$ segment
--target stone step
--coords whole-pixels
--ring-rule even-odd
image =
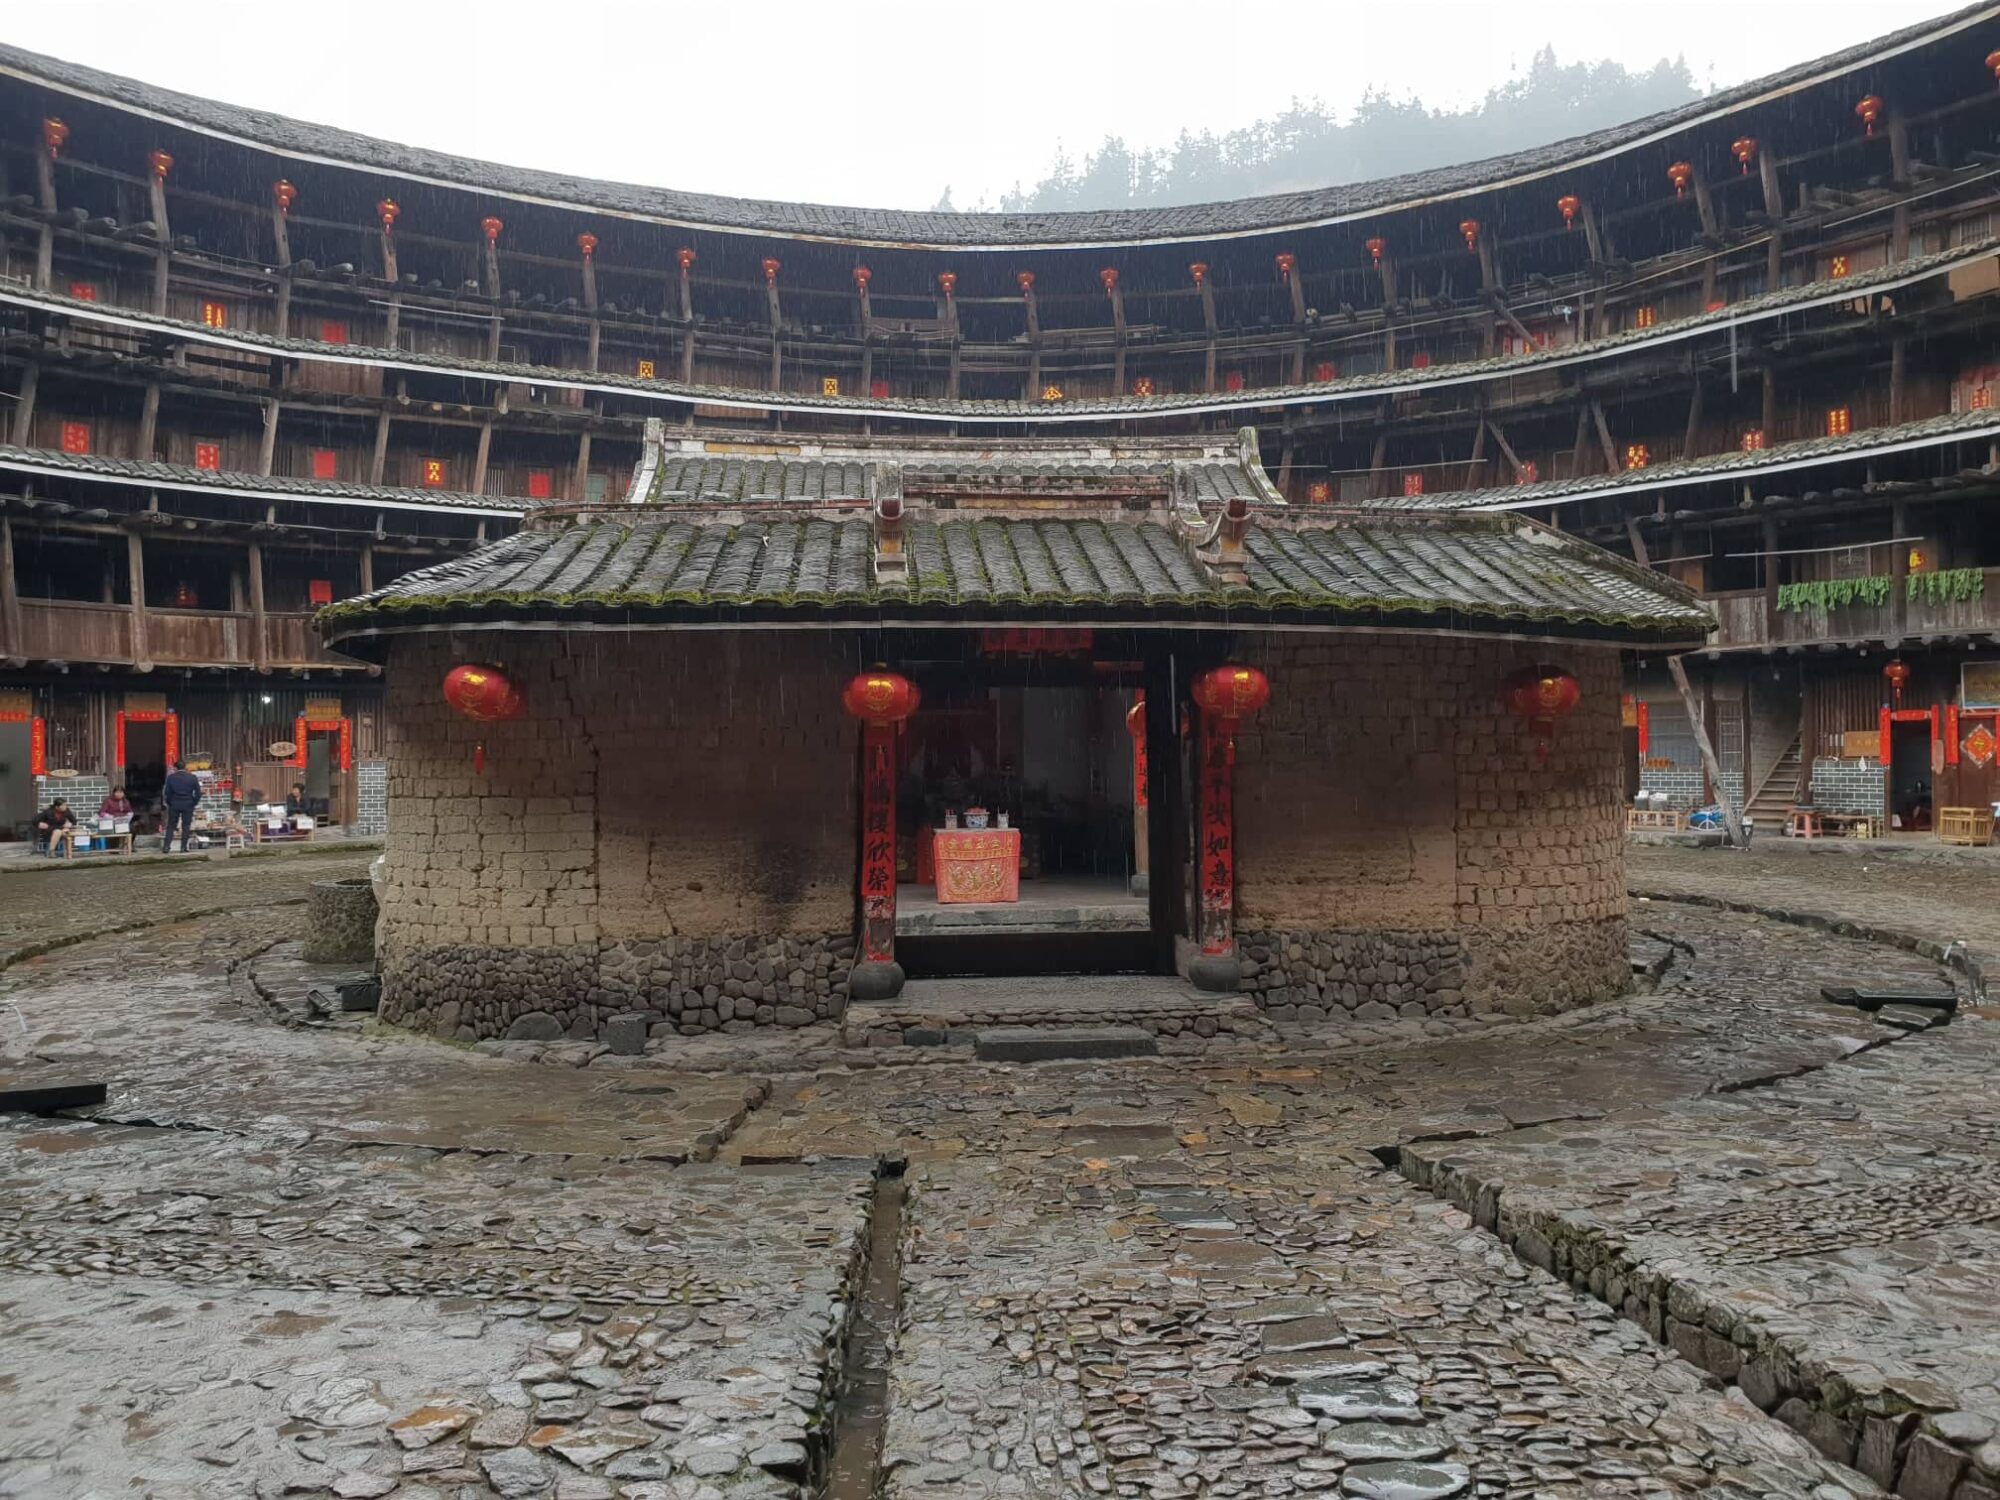
[[[1137,1026],[1092,1026],[1072,1025],[1047,1027],[1016,1026],[984,1028],[975,1034],[975,1056],[983,1061],[1027,1062],[1151,1056],[1158,1054],[1158,1042],[1151,1033]]]
[[[850,1004],[843,1022],[843,1038],[849,1046],[969,1045],[979,1031],[990,1028],[1054,1029],[1132,1027],[1155,1037],[1262,1036],[1269,1025],[1250,995],[1204,994],[1173,978],[1130,976],[1070,976],[1022,980],[980,979],[911,981],[901,996],[883,1002]]]

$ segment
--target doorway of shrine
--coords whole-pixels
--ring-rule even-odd
[[[930,634],[909,640],[892,660],[922,696],[896,741],[897,914],[895,951],[909,976],[1170,972],[1172,954],[1151,872],[1145,693],[1149,664],[1130,641],[1105,638],[1089,630],[998,629]]]

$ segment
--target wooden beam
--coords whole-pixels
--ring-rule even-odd
[[[1571,478],[1583,477],[1590,471],[1587,465],[1590,414],[1587,406],[1579,403],[1577,420],[1572,443],[1573,465]]]
[[[37,174],[37,195],[41,209],[51,216],[57,211],[58,205],[54,181],[54,162],[46,150],[34,152]],[[45,220],[39,228],[33,286],[46,291],[52,283],[53,224]]]
[[[1777,394],[1775,372],[1771,365],[1765,364],[1762,369],[1762,392],[1760,420],[1766,446],[1775,446],[1782,440],[1777,430]]]
[[[477,444],[471,488],[471,493],[477,495],[485,493],[494,421],[489,416],[481,425]]]
[[[391,417],[386,409],[378,413],[369,470],[369,484],[378,485],[383,483],[389,439]]]
[[[1589,410],[1607,465],[1607,472],[1615,474],[1620,471],[1621,465],[1616,444],[1608,425],[1608,420],[1599,400],[1592,399],[1589,404]]]
[[[263,476],[270,476],[274,469],[276,439],[282,402],[275,398],[265,400],[263,407],[263,424],[261,436],[257,472]]]
[[[1703,390],[1699,373],[1691,356],[1689,361],[1691,384],[1690,396],[1681,455],[1684,459],[1696,456],[1703,413]]]
[[[1891,358],[1888,388],[1889,422],[1893,424],[1902,422],[1906,388],[1906,338],[1899,336],[1891,340]]]
[[[1715,237],[1719,235],[1719,224],[1712,197],[1707,184],[1697,173],[1692,182],[1701,229],[1704,236]]]
[[[1523,463],[1511,445],[1499,424],[1488,418],[1484,424],[1494,437],[1497,444],[1509,464],[1515,481],[1520,482],[1523,472]]]
[[[138,532],[128,532],[127,537],[129,608],[132,658],[137,669],[144,672],[152,670],[147,614],[145,570],[142,538]]]
[[[1688,716],[1705,772],[1723,812],[1726,834],[1732,846],[1743,847],[1746,843],[1740,815],[1723,783],[1720,764],[1709,735],[1701,703],[1697,699],[1687,676],[1681,654],[1666,657],[1666,665]],[[1641,566],[1652,567],[1637,515],[1626,519],[1627,534],[1635,558]]]
[[[1370,461],[1370,493],[1375,498],[1382,498],[1386,492],[1386,451],[1389,433],[1386,423],[1378,428],[1372,445]]]
[[[167,310],[168,289],[171,267],[172,234],[168,214],[164,176],[158,172],[150,172],[148,178],[151,217],[157,231],[157,248],[154,258],[151,310],[155,316],[164,316]]]
[[[359,590],[364,594],[373,592],[375,587],[374,578],[374,562],[375,550],[373,546],[364,544],[359,550]]]
[[[1476,431],[1462,487],[1468,490],[1476,488],[1481,466],[1484,460],[1484,448],[1487,432],[1487,425],[1482,416]]]
[[[1762,519],[1765,641],[1775,643],[1779,638],[1779,531],[1778,518],[1768,512]]]
[[[1891,503],[1890,527],[1892,542],[1891,590],[1890,599],[1892,629],[1899,635],[1907,628],[1908,616],[1907,581],[1909,573],[1909,544],[1901,539],[1909,537],[1909,505],[1904,499],[1894,499]]]
[[[252,632],[252,669],[261,674],[268,673],[270,669],[262,544],[253,541],[248,544],[246,565]]]
[[[588,497],[588,476],[590,464],[592,434],[587,426],[580,435],[577,459],[574,466],[570,498],[573,504],[585,502]]]
[[[31,446],[32,425],[35,413],[40,368],[38,364],[30,363],[24,368],[14,407],[10,438],[13,445],[19,447]]]
[[[1596,264],[1604,264],[1609,258],[1609,239],[1601,225],[1592,202],[1586,197],[1581,206],[1581,216],[1584,224],[1589,259]]]
[[[289,244],[289,226],[288,215],[278,203],[274,192],[270,208],[273,242],[273,264],[280,268],[288,268],[293,263]]]
[[[17,661],[25,659],[25,635],[19,603],[12,522],[8,517],[0,516],[0,658]]]

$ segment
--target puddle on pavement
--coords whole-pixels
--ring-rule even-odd
[[[288,1311],[280,1311],[254,1325],[251,1332],[261,1335],[287,1338],[298,1337],[329,1325],[335,1321],[332,1317],[305,1314]]]

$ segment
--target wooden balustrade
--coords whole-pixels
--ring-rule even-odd
[[[128,605],[22,599],[20,611],[24,641],[21,654],[31,660],[57,660],[81,663],[133,664],[131,645],[132,612]],[[154,664],[163,667],[248,667],[256,665],[254,616],[247,612],[153,609],[146,611],[148,654]],[[272,669],[362,669],[363,664],[325,648],[311,627],[308,613],[273,613],[265,616],[265,660]]]

